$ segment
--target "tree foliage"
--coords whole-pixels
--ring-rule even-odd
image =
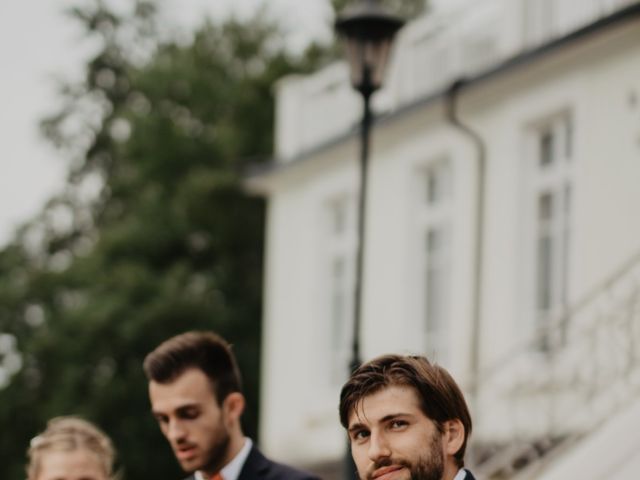
[[[169,336],[190,329],[214,329],[232,341],[244,375],[249,407],[245,417],[247,433],[255,434],[258,391],[262,246],[264,202],[244,195],[239,184],[244,167],[268,156],[272,149],[273,82],[284,75],[317,65],[315,58],[292,58],[284,49],[278,29],[258,15],[249,22],[206,23],[188,43],[161,40],[155,22],[153,2],[132,1],[132,11],[116,13],[98,0],[71,12],[100,46],[88,63],[83,83],[63,86],[60,110],[42,123],[44,133],[72,160],[67,188],[0,253],[0,331],[12,334],[0,339],[0,372],[8,373],[9,358],[16,364],[15,347],[2,348],[2,339],[16,338],[21,366],[0,393],[0,453],[0,479],[22,480],[26,446],[52,415],[80,414],[102,426],[114,439],[126,478],[180,478],[178,466],[150,415],[142,363],[145,354]]]

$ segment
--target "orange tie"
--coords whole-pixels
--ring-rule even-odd
[[[209,479],[212,480],[223,480],[223,479],[222,475],[218,472]]]

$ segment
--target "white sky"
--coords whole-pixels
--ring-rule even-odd
[[[81,43],[82,37],[79,27],[62,12],[71,5],[85,4],[88,0],[23,0],[21,1],[0,1],[0,246],[6,243],[16,227],[36,214],[51,195],[62,188],[68,163],[41,136],[38,129],[38,121],[56,108],[55,78],[78,79],[82,73],[83,58],[87,57],[91,46]],[[300,48],[309,38],[326,39],[330,36],[331,11],[328,0],[163,0],[163,16],[176,26],[186,28],[197,25],[207,15],[215,19],[230,14],[245,15],[266,1],[275,18],[281,18],[290,43],[295,48]],[[113,0],[109,3],[126,2],[131,0]]]

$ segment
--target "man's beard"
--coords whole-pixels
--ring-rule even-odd
[[[427,456],[420,457],[416,464],[409,467],[412,480],[442,480],[444,472],[444,455],[442,449],[442,434],[436,430],[432,436],[429,443],[429,451]]]
[[[206,453],[205,463],[202,468],[198,469],[210,473],[217,473],[224,466],[223,463],[227,453],[230,442],[230,436],[221,420],[217,434],[217,441],[210,447]]]
[[[421,456],[414,462],[404,459],[400,459],[396,460],[392,458],[385,459],[374,466],[367,476],[367,480],[372,480],[372,474],[376,469],[392,465],[397,465],[405,467],[410,473],[410,480],[442,480],[444,472],[444,457],[442,449],[442,434],[436,430],[429,440],[429,444],[426,453]]]

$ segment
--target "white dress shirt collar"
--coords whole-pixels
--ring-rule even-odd
[[[457,473],[453,480],[464,480],[466,477],[466,470],[462,469],[460,469]]]
[[[241,449],[231,461],[221,469],[219,473],[223,478],[223,480],[237,480],[252,447],[252,440],[246,436],[243,447]],[[199,470],[195,474],[196,480],[206,480],[206,477]]]

